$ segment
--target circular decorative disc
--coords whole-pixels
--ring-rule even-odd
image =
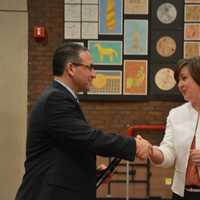
[[[156,50],[158,53],[160,55],[164,57],[169,57],[175,53],[176,49],[176,43],[174,39],[169,36],[164,36],[159,39],[158,40],[156,44]]]
[[[173,22],[176,19],[177,15],[177,10],[175,6],[173,4],[169,3],[164,3],[160,5],[157,10],[157,17],[161,23],[165,24],[169,24]]]
[[[176,82],[174,78],[174,71],[172,69],[168,68],[163,68],[159,70],[155,75],[154,80],[157,87],[162,90],[167,91],[172,89],[176,84]]]

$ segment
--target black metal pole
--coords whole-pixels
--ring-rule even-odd
[[[101,173],[100,174],[97,178],[96,183],[96,189],[98,189],[98,188],[105,180],[114,170],[118,165],[120,163],[121,159],[119,158],[114,158],[110,163],[106,169]]]

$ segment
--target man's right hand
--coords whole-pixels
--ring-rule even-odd
[[[152,149],[153,148],[151,143],[146,140],[139,135],[137,135],[135,139],[136,141],[136,157],[137,157],[142,160],[143,160],[147,159],[149,154],[151,153]]]

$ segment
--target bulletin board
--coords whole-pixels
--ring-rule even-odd
[[[80,42],[90,50],[97,75],[93,82],[91,90],[86,94],[80,94],[80,100],[112,100],[129,101],[168,100],[181,101],[183,100],[177,88],[176,83],[173,77],[175,65],[180,58],[188,58],[196,55],[200,55],[200,1],[194,0],[135,0],[64,0],[64,41]]]

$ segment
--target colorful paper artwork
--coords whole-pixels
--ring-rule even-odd
[[[173,22],[173,20],[174,22],[177,16],[177,12],[176,8],[173,4],[166,2],[168,3],[164,3],[159,6],[157,10],[157,17],[161,23],[165,24],[169,24]]]
[[[99,34],[102,34],[107,35],[112,34],[117,35],[122,34],[122,7],[123,3],[122,0],[100,0],[99,3]]]
[[[161,36],[163,37],[159,38],[156,44],[156,50],[159,55],[163,57],[169,57],[173,55],[176,51],[176,42],[172,37],[168,36]]]
[[[148,13],[148,6],[149,0],[125,0],[124,3],[124,13],[127,14],[133,14],[137,15],[135,14],[147,15]]]
[[[200,0],[185,0],[185,3],[200,3]]]
[[[200,24],[198,23],[186,23],[184,29],[184,39],[187,40],[200,40]]]
[[[200,42],[184,42],[184,58],[191,58],[195,56],[199,56],[200,54]]]
[[[147,60],[125,60],[124,63],[124,95],[147,95]]]
[[[151,29],[156,30],[167,30],[165,31],[172,30],[178,30],[182,29],[183,25],[183,17],[184,11],[183,13],[184,5],[184,0],[158,0],[152,0],[150,1],[151,15],[151,19],[150,21],[151,25]]]
[[[96,77],[93,81],[92,83],[92,87],[89,93],[87,94],[105,95],[119,95],[123,92],[121,92],[122,88],[122,73],[121,71],[105,70],[96,70]]]
[[[160,90],[167,91],[173,89],[176,84],[176,82],[174,78],[174,71],[172,69],[165,67],[167,68],[162,68],[158,70],[156,74],[155,73],[154,81],[156,85]]]
[[[93,63],[99,65],[121,65],[122,63],[122,42],[118,41],[105,41],[107,40],[102,41],[98,40],[99,41],[88,41],[88,48],[90,51],[93,59]]]
[[[189,5],[185,5],[185,21],[188,22],[192,22],[190,21],[196,22],[200,22],[200,5],[196,5],[188,4]]]
[[[169,63],[171,64],[151,64],[150,80],[150,85],[149,90],[150,88],[150,94],[155,98],[163,99],[163,100],[167,98],[173,100],[182,100],[182,98],[178,89],[177,86],[176,82],[174,78],[174,70],[176,66],[176,64],[175,64]]]
[[[159,98],[164,95],[163,99],[171,98],[173,95],[178,96],[178,91],[174,77],[174,67],[178,59],[183,57],[188,58],[195,56],[200,55],[200,0],[129,0],[64,0],[64,39],[68,42],[76,42],[80,43],[88,48],[91,54],[97,77],[93,80],[91,90],[88,92],[80,94],[81,98],[88,100],[110,99],[131,100]],[[184,26],[184,39],[183,36],[183,24]]]
[[[147,55],[148,51],[148,21],[146,20],[141,20],[137,19],[139,20],[125,20],[124,23],[124,54],[129,55]]]

